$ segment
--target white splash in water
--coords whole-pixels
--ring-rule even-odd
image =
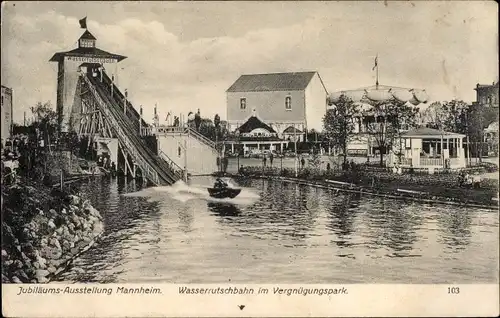
[[[230,199],[231,198],[219,199],[210,197],[208,191],[209,187],[202,185],[189,185],[180,180],[170,186],[163,186],[147,188],[137,192],[124,194],[124,196],[135,197],[146,197],[154,201],[160,201],[165,199],[165,197],[169,197],[177,201],[184,203],[191,200],[201,200],[239,205],[250,205],[257,201],[261,196],[251,188],[239,187],[229,180],[223,180],[232,188],[238,188],[242,190],[236,198]]]

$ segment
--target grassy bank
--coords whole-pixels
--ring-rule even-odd
[[[337,185],[342,187],[356,188],[365,192],[393,194],[400,196],[417,196],[423,199],[440,200],[482,205],[496,206],[497,202],[491,199],[498,196],[498,181],[493,179],[482,179],[481,187],[477,189],[460,187],[458,182],[459,174],[450,172],[429,175],[422,173],[395,174],[384,169],[363,166],[359,166],[349,171],[321,171],[317,169],[305,168],[298,171],[297,180],[325,183],[329,180],[346,183],[350,185]],[[295,173],[293,169],[283,169],[267,167],[245,167],[239,177],[263,177],[261,176],[295,178]],[[476,167],[475,172],[490,171],[494,168]],[[398,190],[411,190],[419,193],[405,193]]]

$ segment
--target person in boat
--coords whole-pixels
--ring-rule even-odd
[[[226,189],[228,186],[229,185],[220,178],[217,178],[214,185],[214,188],[219,189]]]

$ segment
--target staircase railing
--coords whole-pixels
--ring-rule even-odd
[[[161,150],[159,150],[159,156],[164,160],[165,160],[171,169],[179,179],[182,179],[184,175],[184,169],[182,168],[169,157]]]
[[[214,142],[201,134],[195,130],[189,127],[185,127],[185,132],[190,134],[203,143],[215,149],[216,149],[216,145],[215,142]]]
[[[82,77],[88,86],[90,91],[97,102],[98,106],[105,116],[104,115],[105,120],[109,121],[110,126],[115,130],[120,141],[125,147],[133,159],[138,165],[143,172],[146,178],[156,185],[161,185],[158,174],[155,170],[147,161],[137,150],[132,140],[128,137],[127,133],[123,130],[120,124],[116,119],[113,113],[100,96],[95,87],[86,74],[82,74]]]

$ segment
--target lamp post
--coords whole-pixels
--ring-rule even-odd
[[[237,171],[239,171],[240,165],[239,161],[240,159],[240,146],[241,148],[240,141],[240,135],[238,132],[237,135],[238,146],[237,153]],[[237,127],[239,127],[239,125],[237,122]]]
[[[465,114],[466,134],[467,152],[467,166],[469,166],[471,165],[470,150],[469,129],[468,116],[468,111],[466,111]]]
[[[142,123],[143,109],[141,104],[140,106],[140,111],[139,126],[140,130],[139,128],[139,133],[142,137]]]
[[[298,161],[297,152],[297,136],[296,131],[295,124],[293,125],[294,131],[294,150],[295,154],[294,158],[294,163],[295,177],[299,176],[298,175],[298,169],[297,165]]]

